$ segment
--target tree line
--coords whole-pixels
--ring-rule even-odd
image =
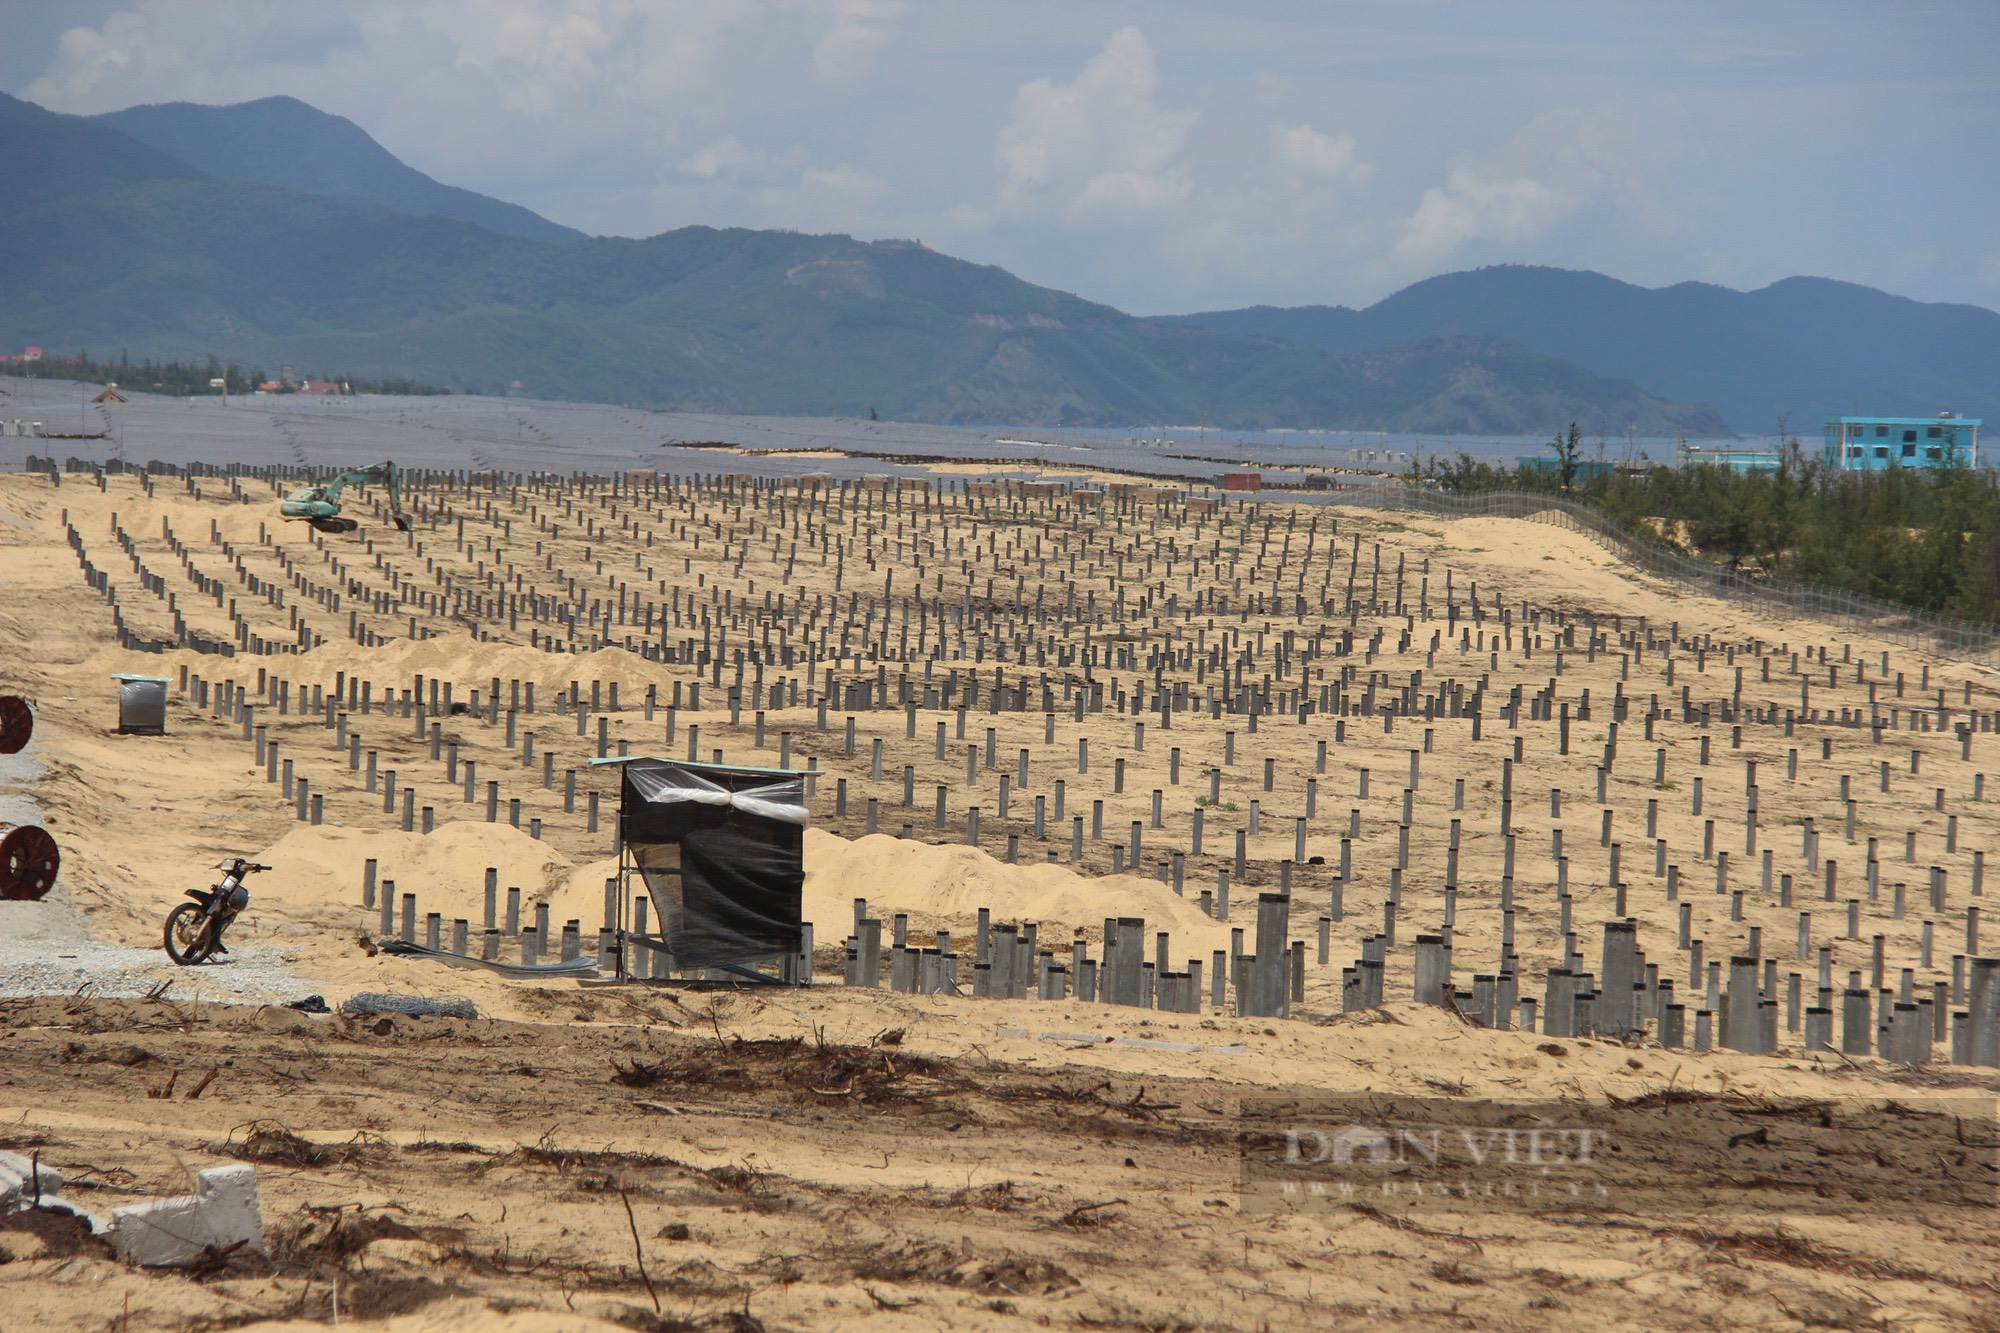
[[[1893,467],[1883,472],[1847,472],[1808,455],[1795,437],[1784,440],[1774,469],[1742,473],[1714,463],[1634,469],[1592,468],[1581,465],[1576,428],[1551,442],[1554,457],[1547,466],[1500,467],[1462,453],[1452,460],[1433,456],[1413,464],[1410,481],[1430,488],[1466,494],[1506,490],[1559,494],[1584,504],[1636,537],[1761,578],[1803,583],[1875,597],[1925,611],[1985,623],[2000,623],[2000,482],[1992,472],[1961,465],[1932,469]]]
[[[247,394],[269,381],[263,369],[225,365],[214,355],[203,361],[131,361],[122,353],[117,361],[91,359],[87,349],[81,349],[73,356],[57,356],[8,364],[4,373],[28,378],[55,379],[117,385],[120,389],[176,396],[220,395],[225,390],[212,381],[226,380],[228,394]],[[450,394],[450,390],[402,378],[373,379],[348,375],[328,376],[312,375],[301,378],[342,382],[357,394],[376,394],[433,396]]]

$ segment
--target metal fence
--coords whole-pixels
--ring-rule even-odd
[[[1703,594],[1735,602],[1765,613],[1818,620],[1942,657],[2000,668],[2000,632],[1991,626],[1928,614],[1868,596],[1804,584],[1762,579],[1679,554],[1621,529],[1587,507],[1558,497],[1506,491],[1460,496],[1396,484],[1341,489],[1335,503],[1418,512],[1451,518],[1504,517],[1549,523],[1583,534],[1630,563]]]

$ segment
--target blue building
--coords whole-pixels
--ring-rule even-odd
[[[1978,431],[1983,421],[1944,413],[1932,418],[1845,416],[1825,422],[1824,460],[1827,467],[1847,471],[1883,471],[1893,467],[1935,468],[1978,466]]]

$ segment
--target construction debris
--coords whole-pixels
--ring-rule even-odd
[[[383,939],[375,945],[382,952],[405,957],[431,959],[455,968],[475,968],[514,978],[532,978],[593,977],[599,975],[599,968],[593,959],[581,957],[552,963],[516,964],[484,959],[394,939]]]
[[[147,1267],[182,1267],[219,1259],[244,1250],[265,1252],[264,1232],[254,1166],[230,1165],[205,1169],[197,1173],[195,1193],[121,1207],[113,1212],[112,1241],[116,1254],[128,1262]]]
[[[42,1164],[36,1159],[9,1151],[0,1151],[0,1217],[32,1209],[65,1213],[79,1218],[88,1223],[93,1234],[103,1234],[107,1225],[99,1218],[59,1197],[65,1178],[60,1171]]]

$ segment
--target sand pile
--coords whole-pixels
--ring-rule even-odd
[[[510,826],[468,822],[440,824],[430,835],[321,826],[298,826],[253,858],[274,867],[273,872],[252,878],[253,917],[272,913],[295,918],[310,916],[324,924],[340,919],[326,916],[330,910],[358,910],[366,860],[377,861],[378,882],[394,880],[398,893],[417,893],[419,911],[481,920],[485,869],[496,867],[502,892],[509,886],[521,887],[524,904],[547,901],[568,877],[574,863],[551,847]]]
[[[803,915],[823,947],[837,944],[851,929],[853,899],[867,898],[871,915],[884,919],[902,911],[925,926],[971,927],[981,906],[991,908],[995,921],[1038,921],[1045,939],[1082,927],[1096,936],[1105,917],[1141,917],[1151,930],[1171,931],[1176,949],[1207,951],[1228,946],[1229,929],[1155,879],[1129,875],[1085,878],[1054,864],[1010,865],[970,845],[936,846],[877,834],[849,840],[819,829],[806,830]],[[441,826],[430,836],[301,827],[261,855],[282,872],[270,878],[287,882],[272,896],[304,905],[358,905],[363,861],[375,856],[381,879],[395,879],[398,893],[418,892],[420,911],[479,919],[485,866],[498,866],[501,886],[520,885],[525,906],[547,902],[553,922],[577,919],[589,933],[601,923],[605,882],[618,876],[618,860],[608,857],[577,864],[511,827],[458,822]],[[647,892],[635,878],[633,894]]]
[[[1561,606],[1618,604],[1627,612],[1659,616],[1686,615],[1688,600],[1683,589],[1648,576],[1583,533],[1548,523],[1508,518],[1471,518],[1452,520],[1418,519],[1411,526],[1437,529],[1442,537],[1434,551],[1466,577],[1479,577],[1482,588],[1506,586],[1509,596],[1528,595]]]
[[[481,689],[482,694],[493,677],[535,683],[538,709],[553,712],[556,691],[566,690],[572,681],[580,682],[587,698],[592,680],[619,684],[621,706],[634,709],[642,702],[645,686],[673,679],[665,668],[623,648],[611,647],[576,654],[554,653],[523,645],[507,645],[477,640],[467,631],[417,640],[395,639],[358,655],[352,644],[332,642],[285,662],[279,672],[290,679],[332,687],[337,673],[344,672],[383,686],[408,689],[415,674],[456,682],[462,690]],[[455,694],[458,702],[468,702],[469,695]]]
[[[876,833],[851,841],[815,828],[806,830],[804,850],[806,871],[804,917],[815,924],[819,941],[834,944],[851,930],[853,898],[867,898],[870,914],[881,919],[900,911],[925,920],[972,920],[981,907],[991,908],[995,920],[1040,922],[1044,939],[1056,936],[1056,927],[1089,929],[1095,938],[1106,917],[1143,917],[1150,929],[1171,931],[1175,948],[1210,950],[1227,947],[1230,927],[1206,916],[1192,900],[1178,895],[1160,881],[1130,874],[1084,878],[1057,864],[1010,865],[968,845],[937,846]]]
[[[606,857],[572,866],[558,883],[551,885],[544,899],[532,898],[524,887],[524,901],[548,901],[552,920],[558,924],[577,919],[589,940],[595,941],[595,932],[603,922],[605,882],[615,880],[619,872],[619,863],[616,857]],[[644,885],[635,877],[632,888],[634,895],[645,893]]]
[[[490,866],[498,871],[498,912],[504,914],[508,886],[521,887],[523,924],[531,924],[534,905],[557,898],[575,868],[559,851],[507,825],[453,821],[427,835],[325,826],[296,827],[254,856],[275,869],[250,881],[252,900],[239,930],[240,944],[275,946],[303,985],[337,1004],[356,991],[369,990],[470,999],[485,1016],[544,1019],[557,995],[574,990],[574,981],[532,983],[379,954],[355,941],[380,934],[377,914],[360,906],[365,861],[377,860],[378,885],[393,881],[396,895],[415,893],[419,941],[423,936],[422,915],[440,913],[448,930],[453,919],[466,918],[476,938],[483,922],[485,869]],[[581,915],[593,946],[602,908],[601,877],[589,911],[569,911],[562,902],[551,906],[555,922]],[[505,957],[519,959],[518,943],[510,938]],[[190,974],[189,984],[200,985],[203,978]]]
[[[973,846],[935,846],[876,834],[851,841],[818,829],[806,830],[803,918],[815,925],[819,944],[834,945],[849,932],[854,898],[867,898],[871,915],[883,918],[902,911],[926,925],[970,927],[981,907],[991,908],[995,921],[1038,921],[1046,939],[1079,927],[1097,934],[1105,917],[1140,917],[1154,930],[1171,931],[1176,949],[1207,951],[1228,946],[1229,929],[1157,880],[1133,875],[1082,877],[1057,864],[1009,865]],[[455,821],[427,835],[301,826],[257,855],[278,870],[251,883],[259,909],[290,917],[311,913],[324,923],[327,910],[358,914],[364,862],[378,860],[378,881],[395,880],[397,893],[417,893],[419,911],[480,920],[485,868],[497,867],[500,887],[520,886],[524,909],[546,902],[555,923],[576,919],[591,933],[602,919],[604,885],[620,869],[615,857],[576,863],[511,826]],[[646,892],[635,878],[632,892]]]

